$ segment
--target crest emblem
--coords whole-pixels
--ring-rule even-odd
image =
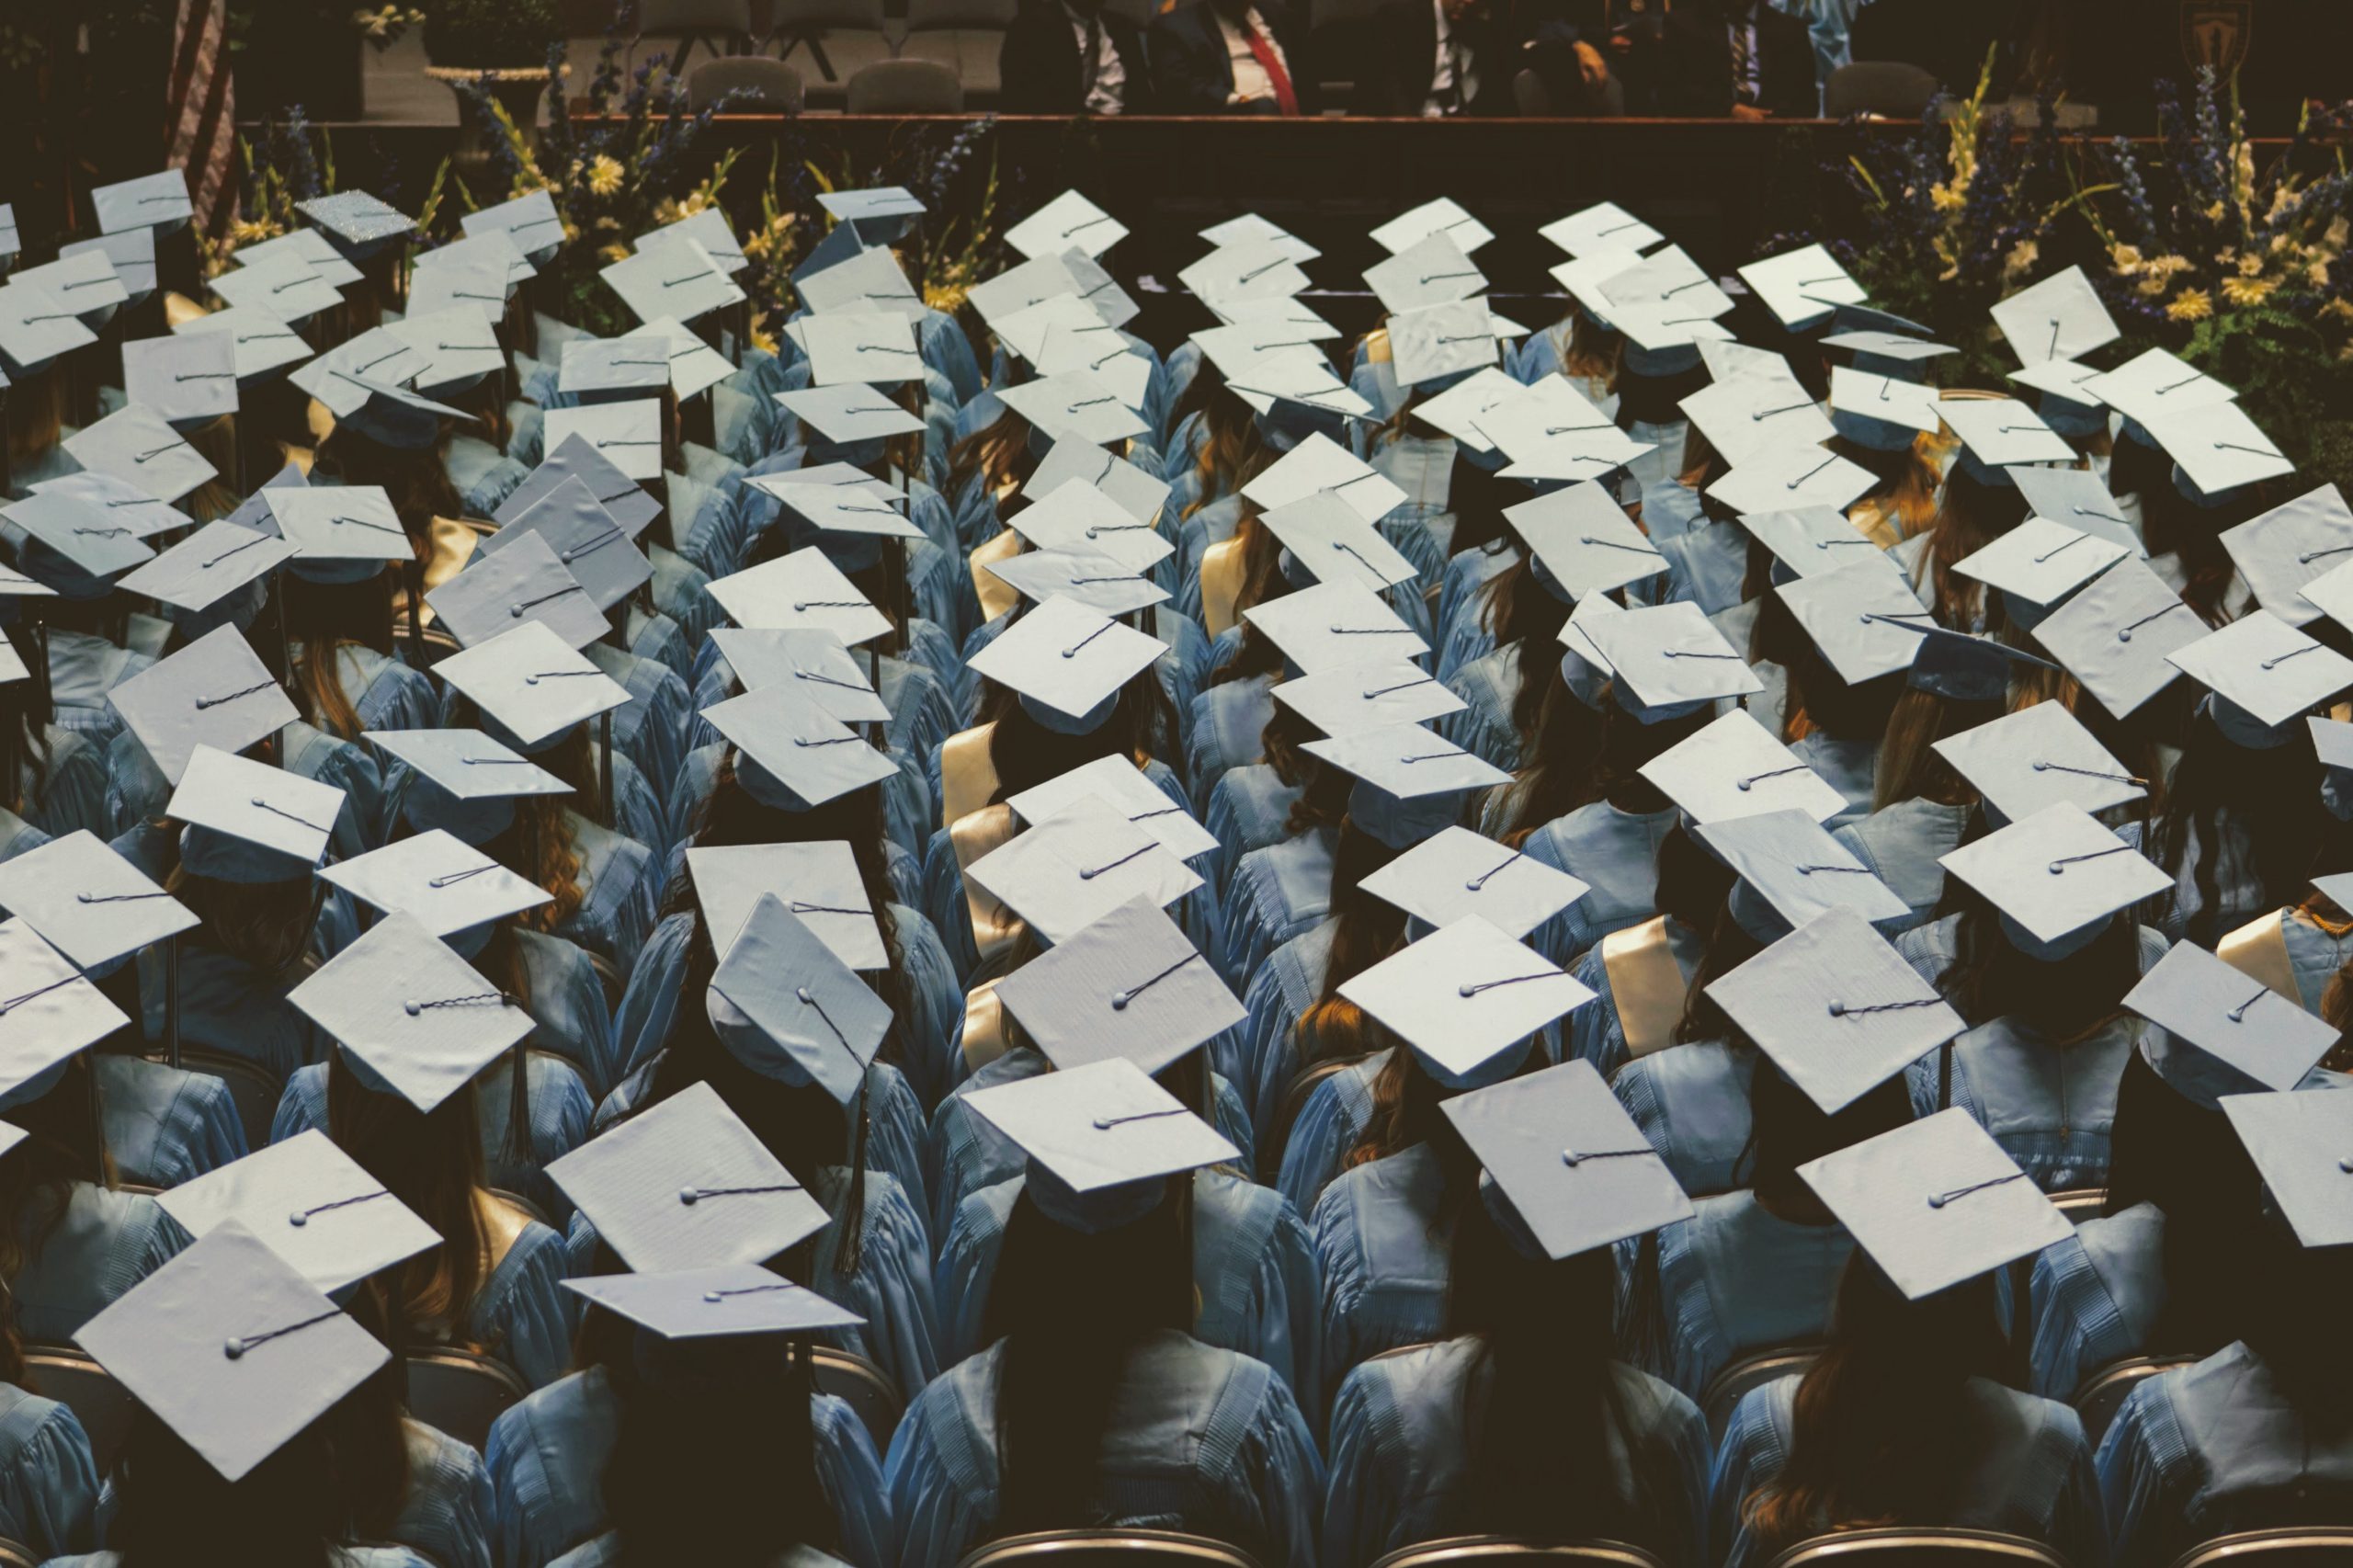
[[[2252,31],[2253,0],[2185,0],[2180,8],[2180,37],[2184,58],[2192,68],[2212,64],[2219,78],[2226,80],[2237,73],[2247,53]]]

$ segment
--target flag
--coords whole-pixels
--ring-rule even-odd
[[[227,0],[178,0],[166,114],[169,131],[167,163],[185,171],[193,202],[194,223],[201,233],[219,233],[235,210],[233,91],[227,53]]]

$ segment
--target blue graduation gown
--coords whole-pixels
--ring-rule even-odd
[[[458,436],[451,438],[442,456],[444,472],[460,497],[462,515],[471,517],[489,518],[530,474],[528,466],[475,437]]]
[[[338,677],[364,731],[438,728],[443,722],[441,698],[428,675],[365,644],[343,642],[335,649]]]
[[[1847,805],[1826,824],[1833,827],[1868,816],[1872,808],[1880,737],[1853,740],[1839,740],[1816,730],[1790,745],[1792,755],[1840,791]]]
[[[211,1074],[179,1070],[138,1057],[103,1051],[88,1058],[98,1077],[108,1153],[114,1160],[119,1180],[166,1189],[237,1160],[249,1152],[244,1131],[226,1084]]]
[[[445,1568],[491,1568],[496,1507],[485,1462],[472,1448],[415,1418],[404,1418],[403,1426],[408,1458],[408,1485],[400,1512],[386,1533],[392,1541],[410,1548]]]
[[[1972,808],[1967,805],[1946,805],[1917,797],[1897,802],[1833,827],[1832,835],[1911,908],[1909,918],[1879,923],[1879,929],[1890,935],[1930,921],[1943,892],[1944,871],[1938,858],[1958,847]]]
[[[1745,1190],[1698,1199],[1694,1217],[1657,1232],[1657,1288],[1649,1297],[1659,1320],[1641,1323],[1631,1312],[1620,1328],[1632,1347],[1646,1347],[1646,1368],[1698,1400],[1715,1375],[1741,1356],[1778,1346],[1824,1341],[1832,1301],[1854,1243],[1843,1227],[1802,1225],[1773,1216]],[[1621,1307],[1626,1306],[1639,1244],[1631,1240],[1619,1244]]]
[[[1951,1104],[1966,1109],[2046,1192],[2105,1186],[2118,1085],[2143,1022],[2129,1016],[2111,1022],[2086,1038],[2063,1047],[2014,1018],[2000,1018],[1977,1026],[1952,1041]],[[1940,1051],[1931,1051],[1905,1070],[1915,1117],[1933,1114],[1938,1108]]]
[[[590,643],[580,651],[629,693],[630,700],[612,713],[616,765],[624,755],[638,769],[654,801],[667,800],[687,747],[688,724],[694,714],[692,699],[683,678],[668,665],[600,642]],[[666,849],[666,839],[648,846]]]
[[[1673,1045],[1623,1063],[1610,1079],[1613,1093],[1687,1193],[1694,1198],[1734,1190],[1739,1186],[1737,1165],[1752,1133],[1749,1097],[1757,1052],[1721,1040]]]
[[[1191,783],[1191,802],[1197,811],[1206,810],[1208,797],[1218,780],[1230,769],[1260,762],[1264,755],[1262,733],[1277,709],[1270,690],[1277,677],[1263,674],[1204,687],[1192,700],[1188,716],[1186,773]]]
[[[48,639],[51,696],[57,726],[85,734],[102,746],[124,732],[122,722],[106,699],[114,687],[151,667],[155,661],[144,654],[133,653],[90,634],[63,628],[51,628]]]
[[[1577,876],[1591,886],[1587,894],[1535,929],[1525,940],[1554,962],[1563,966],[1611,932],[1642,923],[1656,915],[1656,857],[1659,844],[1678,819],[1672,806],[1649,813],[1626,812],[1604,799],[1580,807],[1529,835],[1522,848],[1529,858]]]
[[[1597,946],[1587,950],[1572,968],[1573,975],[1595,993],[1595,1000],[1567,1016],[1567,1055],[1592,1062],[1607,1080],[1628,1062],[1630,1051],[1608,971]],[[1688,928],[1669,915],[1665,925],[1665,942],[1687,987],[1706,955],[1706,935]]]
[[[1219,967],[1230,985],[1243,985],[1275,949],[1324,919],[1330,912],[1332,861],[1337,831],[1330,827],[1319,827],[1242,857],[1226,892]]]
[[[1331,1182],[1316,1203],[1311,1223],[1322,1287],[1324,1400],[1328,1400],[1351,1369],[1383,1350],[1438,1339],[1443,1332],[1450,1269],[1451,1220],[1444,1211],[1445,1185],[1437,1153],[1427,1144],[1350,1167]]]
[[[1524,557],[1524,552],[1507,538],[1484,546],[1457,551],[1449,558],[1443,573],[1433,628],[1440,653],[1437,672],[1442,680],[1452,675],[1461,660],[1448,661],[1447,650],[1453,646],[1460,628],[1475,617],[1482,602],[1479,590],[1493,578]]]
[[[1289,814],[1302,792],[1301,786],[1284,783],[1270,766],[1261,763],[1231,768],[1220,776],[1209,792],[1204,825],[1220,846],[1195,867],[1217,891],[1222,907],[1235,868],[1244,855],[1290,837]]]
[[[54,839],[85,829],[105,839],[116,832],[108,809],[108,744],[89,733],[51,724],[44,727],[42,739],[48,749],[46,766],[37,787],[28,767],[22,779],[26,794],[22,819]]]
[[[2097,1564],[2105,1560],[2106,1536],[2088,1446],[2075,1411],[2063,1404],[2008,1389],[1986,1379],[1972,1379],[1966,1388],[1969,1436],[1975,1440],[1962,1473],[1953,1478],[1954,1494],[1949,1514],[1922,1523],[1993,1531],[2047,1541],[2069,1562]],[[1745,1500],[1779,1472],[1791,1449],[1798,1376],[1790,1375],[1747,1392],[1737,1405],[1718,1452],[1711,1486],[1711,1540],[1727,1551],[1726,1568],[1747,1568],[1768,1560],[1742,1520]],[[1820,1519],[1824,1528],[1854,1521]]]
[[[1472,1461],[1467,1410],[1482,1405],[1495,1376],[1478,1338],[1467,1335],[1364,1364],[1350,1373],[1335,1401],[1329,1427],[1330,1484],[1324,1514],[1323,1561],[1329,1568],[1360,1568],[1394,1550],[1454,1534]],[[1635,1491],[1627,1456],[1643,1455],[1644,1489],[1672,1535],[1654,1543],[1671,1568],[1703,1568],[1705,1500],[1711,1448],[1704,1420],[1691,1400],[1654,1378],[1620,1363],[1610,1370],[1627,1427],[1621,1445],[1613,1447],[1617,1490],[1625,1498]]]
[[[2071,1399],[2091,1375],[2110,1363],[2154,1349],[2149,1336],[2167,1297],[2164,1263],[2165,1213],[2146,1201],[2115,1214],[2080,1221],[2073,1234],[2045,1249],[2034,1261],[2029,1289],[2032,1391],[2050,1398]]]
[[[602,1477],[619,1437],[620,1408],[606,1371],[595,1367],[541,1389],[498,1417],[483,1451],[496,1502],[496,1558],[505,1568],[542,1568],[566,1551],[600,1534],[607,1528]],[[811,1414],[817,1482],[840,1519],[844,1556],[858,1568],[889,1568],[892,1531],[884,1499],[881,1468],[869,1436],[847,1403],[829,1395],[813,1395]]]
[[[1441,736],[1506,771],[1516,772],[1523,764],[1522,740],[1512,715],[1521,689],[1520,644],[1517,642],[1495,649],[1459,667],[1444,685],[1468,706],[1436,721],[1434,727]]]
[[[405,1546],[329,1546],[326,1558],[327,1568],[442,1568]],[[43,1568],[123,1568],[123,1559],[114,1551],[102,1551],[55,1558],[43,1564]]]
[[[1114,1387],[1090,1523],[1178,1529],[1235,1541],[1261,1561],[1315,1568],[1317,1515],[1324,1486],[1324,1468],[1300,1409],[1286,1386],[1265,1364],[1172,1331],[1159,1331],[1133,1351]],[[958,1365],[915,1399],[891,1445],[886,1475],[902,1568],[951,1568],[988,1534],[1001,1505],[997,1398],[1004,1350],[1001,1344]]]
[[[617,963],[627,961],[642,942],[652,926],[665,864],[642,837],[608,828],[567,808],[565,816],[580,867],[576,875],[584,893],[582,904],[558,926],[557,934]],[[626,759],[616,755],[614,770],[618,790]]]
[[[151,1196],[110,1190],[82,1181],[72,1185],[64,1212],[8,1284],[16,1304],[17,1331],[27,1342],[69,1345],[81,1326],[188,1245],[189,1238]],[[19,1243],[29,1247],[33,1238],[28,1226],[20,1227]]]
[[[1311,1214],[1324,1191],[1341,1170],[1343,1161],[1360,1140],[1372,1117],[1374,1083],[1390,1058],[1386,1050],[1338,1069],[1319,1082],[1302,1107],[1285,1142],[1277,1187],[1293,1205]]]
[[[9,1384],[0,1384],[0,1537],[19,1543],[42,1561],[93,1546],[99,1483],[86,1434],[69,1407]]]
[[[323,1060],[327,1040],[313,1022],[286,998],[308,975],[299,965],[273,974],[258,971],[242,960],[183,937],[179,956],[179,1021],[182,1044],[240,1058],[264,1068],[282,1083],[304,1063]],[[165,1019],[162,961],[149,950],[138,956],[146,1038],[161,1040]]]

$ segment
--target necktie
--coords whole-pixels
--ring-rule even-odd
[[[1732,24],[1731,38],[1733,101],[1738,104],[1752,104],[1756,101],[1749,84],[1751,51],[1751,36],[1748,23],[1745,17],[1735,17]]]
[[[1080,106],[1082,109],[1087,108],[1099,74],[1101,43],[1102,40],[1099,13],[1089,16],[1086,22],[1080,77]]]
[[[1246,17],[1240,25],[1250,51],[1263,71],[1267,74],[1275,94],[1279,113],[1284,116],[1296,116],[1301,112],[1291,82],[1268,39]]]

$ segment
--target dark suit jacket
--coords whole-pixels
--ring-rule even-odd
[[[1224,40],[1208,0],[1189,0],[1158,17],[1149,38],[1156,107],[1161,113],[1206,115],[1228,112],[1227,99],[1233,90],[1233,73]],[[1304,20],[1279,0],[1257,0],[1257,12],[1272,30],[1303,113],[1316,113],[1315,82],[1308,62]]]
[[[1389,0],[1365,26],[1367,51],[1360,56],[1359,97],[1363,113],[1398,116],[1418,115],[1428,96],[1435,73],[1437,37],[1432,0]],[[1458,40],[1468,47],[1477,79],[1477,94],[1465,111],[1473,115],[1508,115],[1516,109],[1511,80],[1524,62],[1516,28],[1497,12],[1506,9],[1506,0],[1491,0],[1485,15],[1468,16],[1454,28]]]
[[[1000,55],[1001,106],[1010,113],[1077,114],[1084,110],[1079,45],[1063,0],[1024,0],[1006,35]],[[1100,20],[1124,70],[1123,113],[1147,113],[1152,107],[1150,76],[1142,32],[1131,18],[1105,8]]]
[[[1640,61],[1632,93],[1645,105],[1639,112],[1702,118],[1729,117],[1733,105],[1731,50],[1724,7],[1708,0],[1688,0],[1668,12],[1662,40],[1641,51],[1651,58]],[[1759,105],[1778,118],[1813,118],[1819,112],[1811,40],[1805,24],[1758,1],[1755,15],[1760,77]]]

